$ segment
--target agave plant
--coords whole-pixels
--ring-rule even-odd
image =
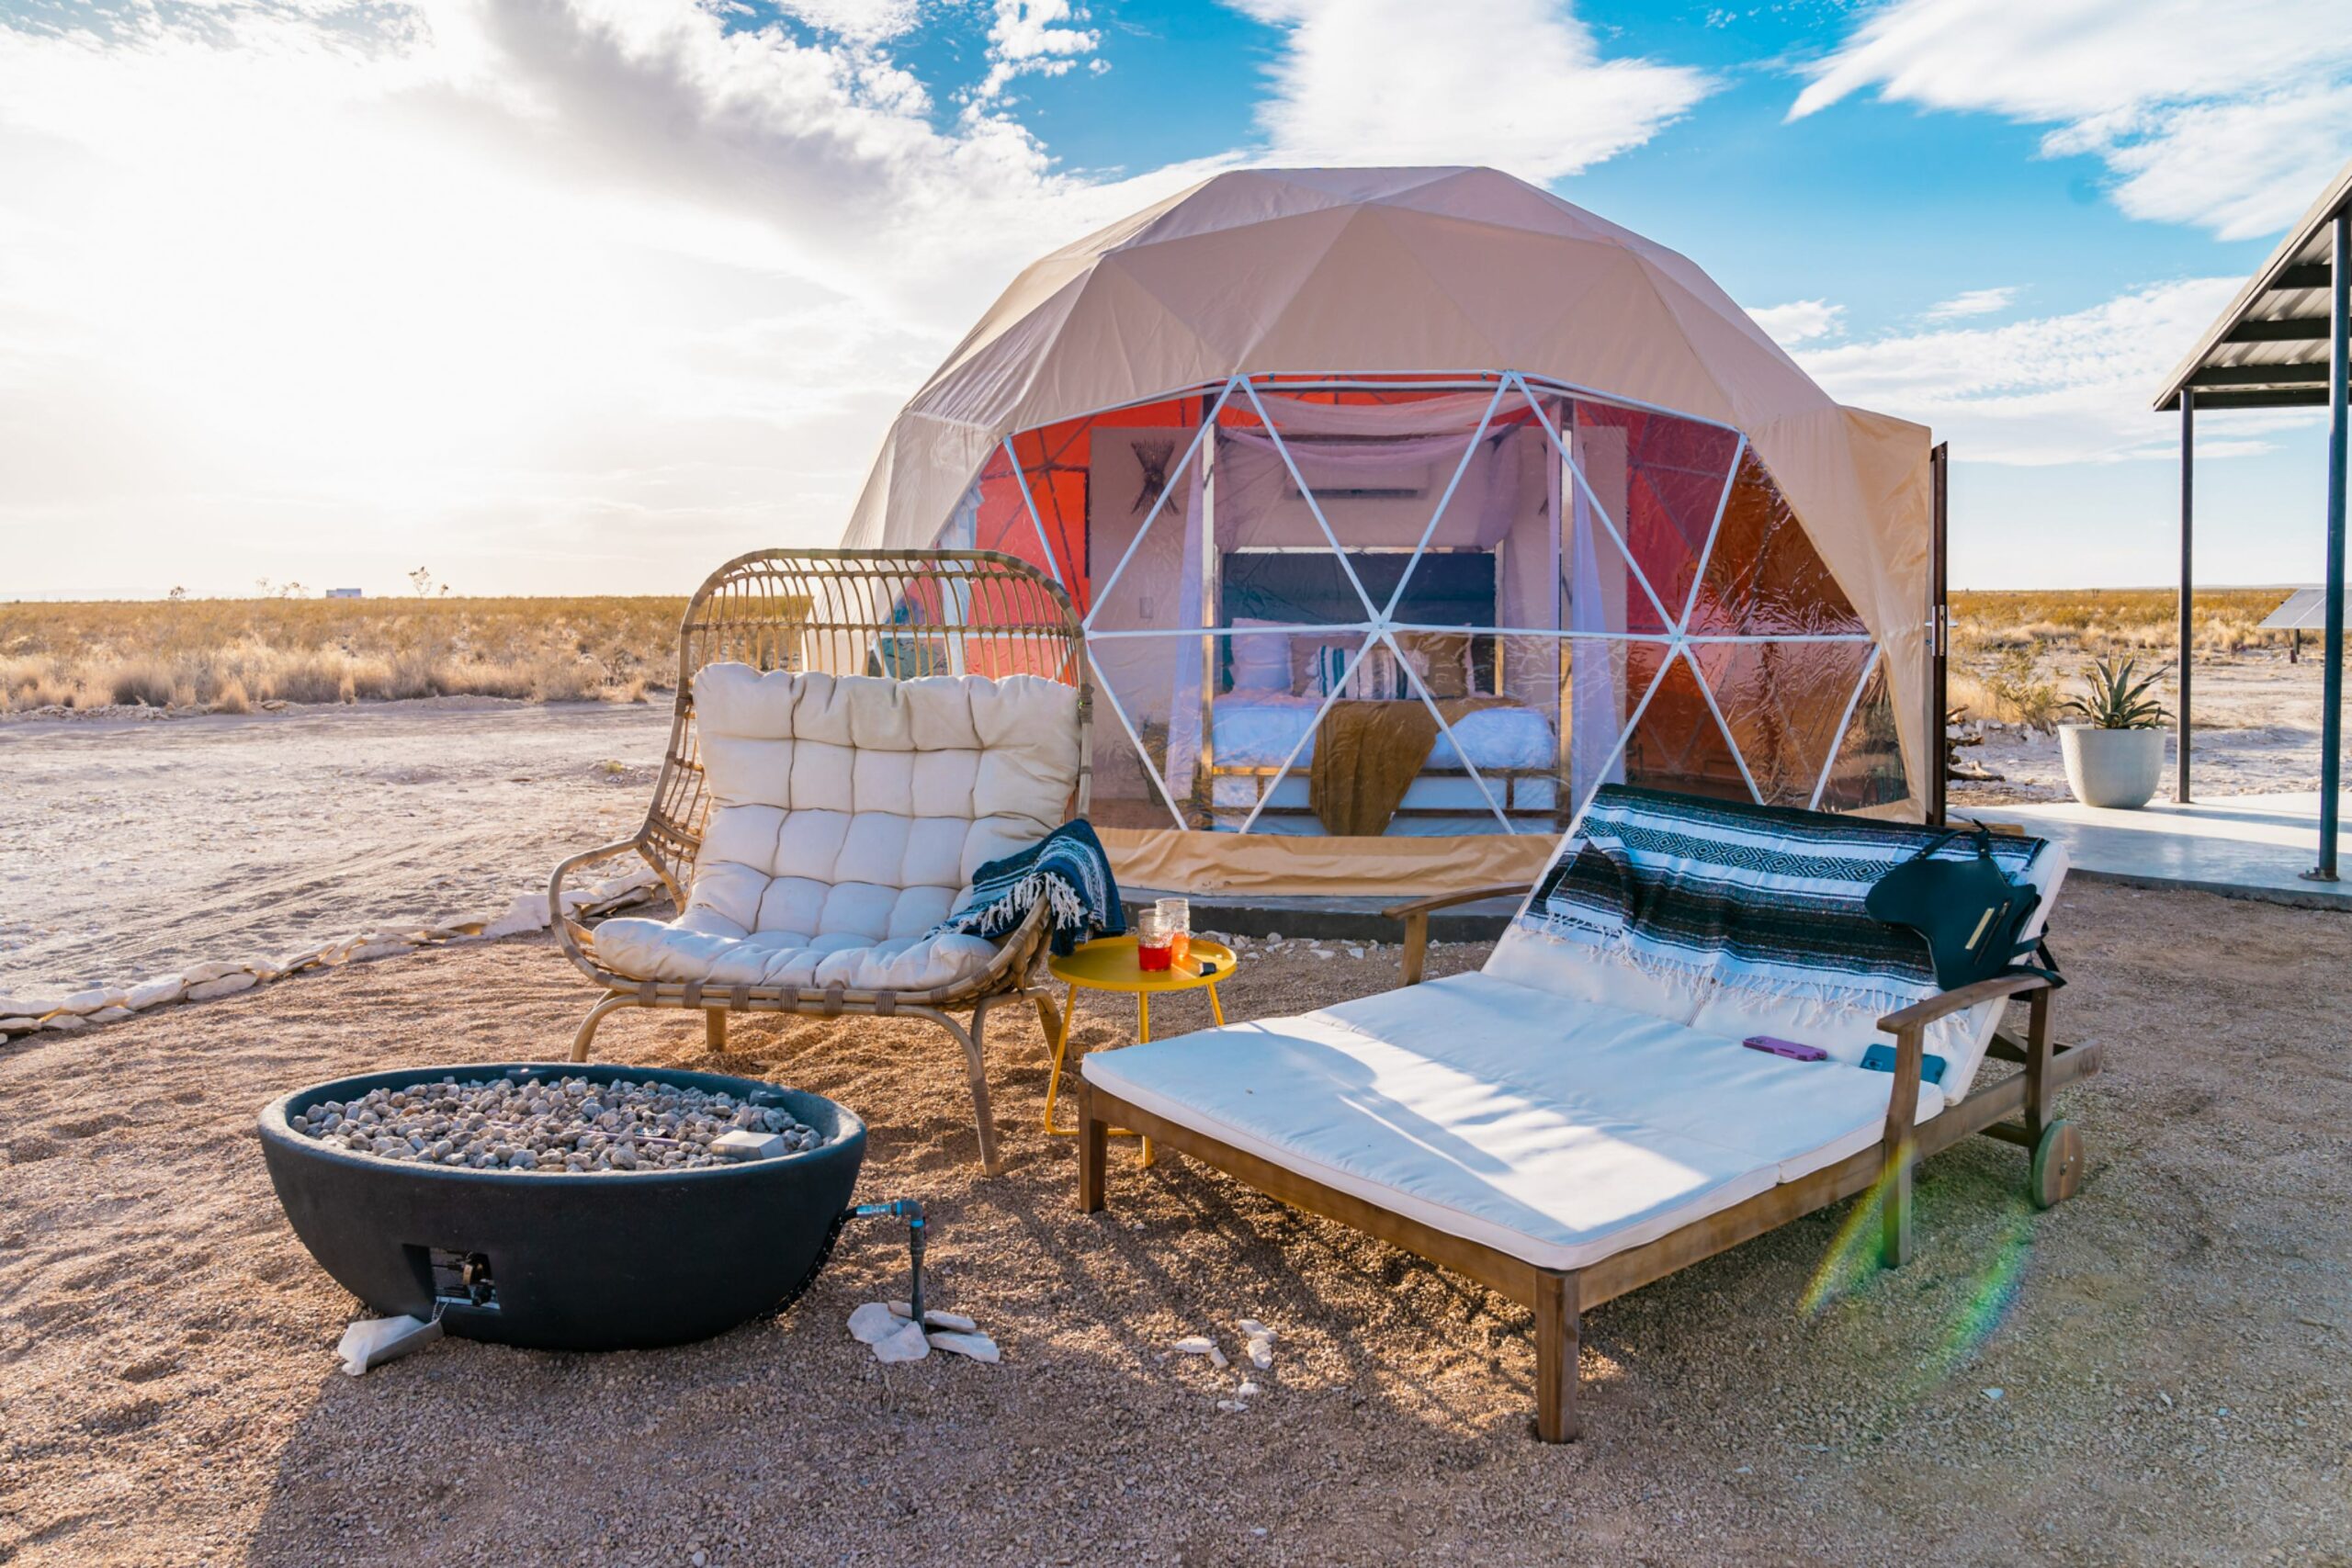
[[[2093,727],[2105,729],[2143,729],[2159,728],[2170,716],[2155,698],[2147,694],[2168,671],[2168,665],[2145,677],[2135,679],[2136,660],[2126,659],[2118,666],[2098,658],[2080,671],[2088,693],[2086,698],[2069,698],[2059,705],[2062,711],[2078,713]]]

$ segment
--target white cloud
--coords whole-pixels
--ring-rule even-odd
[[[783,21],[740,0],[143,0],[61,27],[0,10],[0,592],[234,589],[259,575],[391,585],[420,559],[474,591],[690,587],[711,561],[760,544],[831,542],[890,413],[1022,264],[1238,160],[1225,155],[1113,180],[1069,174],[1005,107],[1016,76],[1101,63],[1097,29],[1064,0],[996,0],[987,8],[927,0],[783,0]],[[1324,133],[1353,140],[1346,157],[1475,157],[1544,175],[1639,142],[1705,90],[1696,73],[1600,56],[1583,28],[1558,4],[1494,3],[1477,27],[1385,0],[1350,15],[1283,0],[1285,156]],[[997,86],[943,115],[935,88],[909,67],[906,41],[932,26],[962,26]],[[1350,130],[1331,73],[1352,70],[1401,129]]]
[[[2116,201],[2131,216],[2203,225],[2225,239],[2257,238],[2290,223],[2352,151],[2352,32],[2341,7],[2299,0],[1896,0],[1871,13],[1836,51],[1815,65],[1789,116],[1799,118],[1872,86],[1882,98],[1943,109],[1981,110],[2050,128],[2042,147],[2050,155],[2096,154],[2109,166]]]
[[[995,0],[995,13],[989,35],[989,72],[971,95],[975,106],[996,101],[1014,78],[1025,74],[1055,76],[1066,73],[1100,47],[1101,36],[1096,30],[1069,25],[1086,17],[1068,0]]]
[[[760,543],[831,541],[889,412],[1023,262],[1200,176],[1178,166],[1114,185],[1062,175],[1033,135],[997,113],[935,127],[928,89],[870,38],[801,41],[781,26],[735,29],[688,0],[375,0],[319,15],[232,1],[193,10],[164,6],[110,35],[0,28],[0,589],[236,587],[258,574],[379,582],[411,555],[478,590],[690,586],[712,560]]]
[[[1285,30],[1282,54],[1269,70],[1274,94],[1258,114],[1278,162],[1351,164],[1489,164],[1540,182],[1570,175],[1648,141],[1702,97],[1713,84],[1702,71],[1633,58],[1606,59],[1567,0],[1461,0],[1443,6],[1421,0],[1227,0],[1248,15]]]
[[[2140,288],[2083,310],[2005,324],[1905,333],[1794,350],[1798,362],[1838,400],[1917,421],[1951,442],[1955,457],[1971,462],[2021,466],[2116,462],[2170,456],[2177,450],[2177,421],[2149,412],[2164,377],[2236,290],[2236,278],[2203,278]],[[2311,415],[2290,412],[2211,414],[2213,445],[2200,437],[2199,456],[2232,456],[2269,449],[2264,433],[2310,423]]]
[[[1930,306],[1923,314],[1923,320],[1932,323],[2000,312],[2009,307],[2019,290],[2013,285],[1968,290]]]
[[[1747,310],[1747,314],[1783,347],[1842,334],[1846,306],[1819,299],[1810,299]]]
[[[919,0],[778,0],[781,9],[810,26],[852,41],[872,44],[897,39],[913,31],[920,18]]]

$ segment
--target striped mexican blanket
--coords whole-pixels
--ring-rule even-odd
[[[1117,935],[1125,931],[1123,902],[1105,853],[1090,824],[1082,818],[1067,823],[1035,845],[982,865],[975,874],[972,897],[928,934],[953,932],[993,939],[1012,934],[1041,900],[1048,906],[1053,952],[1063,956],[1096,934]]]
[[[1585,946],[1695,994],[1713,983],[1766,994],[1894,1010],[1934,994],[1939,989],[1927,944],[1917,932],[1882,923],[1865,912],[1864,899],[1879,878],[1943,837],[1940,829],[1842,816],[1718,801],[1619,785],[1599,788],[1577,834],[1546,873],[1521,923],[1553,941]],[[2040,840],[1996,835],[1991,853],[2006,875],[2020,881],[2045,846]],[[1969,859],[1978,853],[1973,840],[1963,837],[1945,842],[1935,858]]]

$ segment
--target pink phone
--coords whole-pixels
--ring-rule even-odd
[[[1741,1043],[1747,1048],[1805,1062],[1826,1060],[1827,1055],[1822,1048],[1770,1036],[1759,1035],[1746,1039]]]

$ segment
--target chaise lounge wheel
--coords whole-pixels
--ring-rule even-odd
[[[2045,1210],[2074,1195],[2079,1185],[2083,1163],[2083,1150],[2080,1136],[2069,1122],[2062,1120],[2049,1123],[2034,1148],[2030,1167],[2029,1193],[2036,1206]]]

